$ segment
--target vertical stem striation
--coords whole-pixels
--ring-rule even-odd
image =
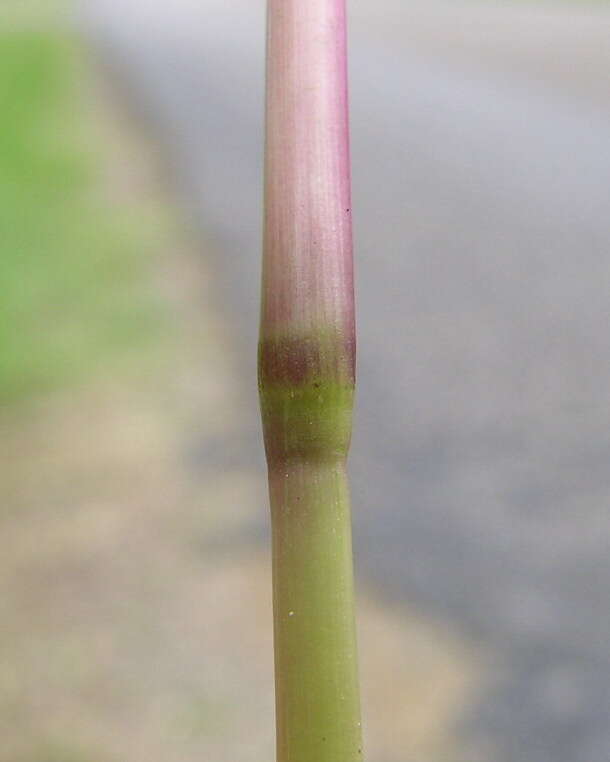
[[[346,60],[345,0],[268,0],[264,253],[259,358],[259,389],[269,476],[273,542],[274,627],[276,672],[277,762],[356,762],[362,759],[354,619],[350,507],[345,466],[351,434],[355,360],[355,343]]]

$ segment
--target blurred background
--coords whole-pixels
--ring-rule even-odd
[[[0,21],[0,762],[259,762],[273,759],[273,693],[267,499],[255,384],[255,354],[260,260],[264,3],[247,0],[2,0]],[[354,0],[350,4],[352,141],[359,334],[359,391],[351,465],[353,490],[365,733],[368,762],[609,762],[610,739],[610,6],[604,2]]]

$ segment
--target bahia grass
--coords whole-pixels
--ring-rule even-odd
[[[264,242],[259,357],[259,388],[269,479],[272,527],[274,627],[276,698],[277,762],[356,762],[362,759],[360,708],[355,633],[350,504],[345,464],[350,443],[355,371],[355,338],[347,88],[345,0],[268,0]]]

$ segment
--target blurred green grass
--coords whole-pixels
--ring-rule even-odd
[[[160,332],[163,319],[148,278],[150,233],[146,231],[145,212],[113,203],[111,188],[104,188],[99,151],[93,148],[90,105],[83,96],[81,76],[87,60],[77,43],[57,30],[18,29],[3,25],[0,29],[0,303],[0,406],[13,405],[110,369],[113,363],[147,349]]]

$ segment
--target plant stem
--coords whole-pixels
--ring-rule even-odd
[[[297,463],[270,471],[270,484],[273,518],[273,548],[277,732],[277,756],[279,762],[349,762],[362,759],[353,610],[352,559],[349,499],[344,463],[332,462]]]
[[[358,762],[362,756],[354,619],[350,509],[345,464],[350,442],[354,383],[355,343],[345,33],[345,0],[268,0],[265,219],[262,303],[259,354],[259,388],[269,476],[273,542],[274,620],[278,762]]]

